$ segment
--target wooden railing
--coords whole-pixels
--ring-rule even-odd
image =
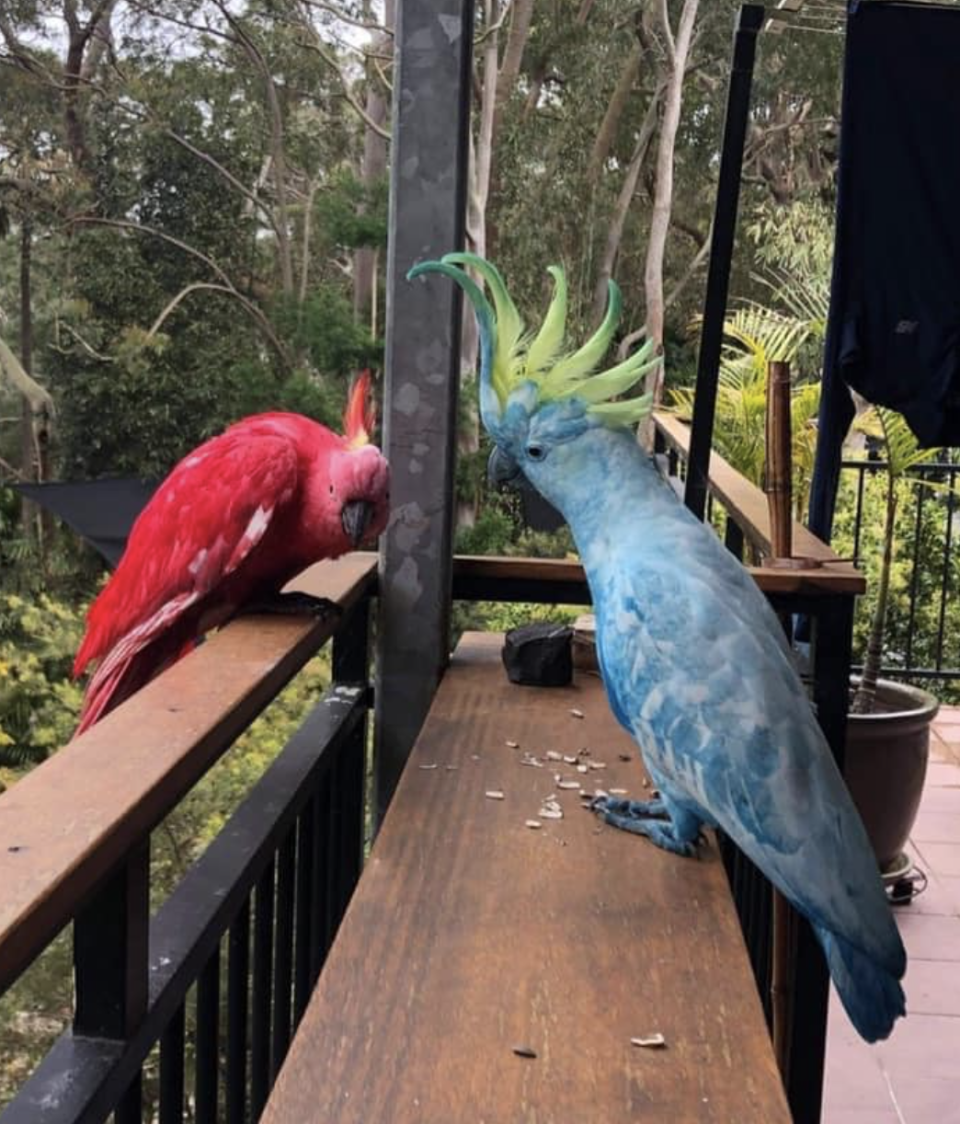
[[[376,556],[358,555],[307,570],[295,587],[337,602],[343,611],[338,622],[282,617],[240,619],[222,631],[15,785],[0,798],[0,988],[6,988],[71,920],[74,930],[75,1009],[72,1023],[2,1115],[3,1124],[102,1121],[114,1110],[117,1124],[142,1120],[141,1068],[152,1048],[160,1042],[159,1119],[165,1124],[183,1119],[185,1091],[185,1011],[193,1003],[195,1087],[190,1091],[196,1123],[255,1118],[264,1102],[362,866],[366,724],[369,703],[367,642],[370,598],[376,589]],[[154,828],[300,668],[332,637],[333,684],[214,841],[152,918],[149,913],[149,838]],[[229,947],[227,972],[221,977],[221,943]]]

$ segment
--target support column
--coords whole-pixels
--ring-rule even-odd
[[[384,450],[391,464],[391,521],[381,545],[376,702],[376,777],[378,820],[383,814],[427,712],[448,657],[461,298],[458,287],[406,282],[406,273],[416,262],[462,248],[465,213],[473,20],[473,0],[405,0],[397,6],[387,278]]]
[[[724,323],[734,242],[757,39],[765,18],[764,6],[756,4],[745,4],[741,7],[734,39],[733,57],[724,128],[699,354],[684,500],[687,506],[702,520],[704,516]]]

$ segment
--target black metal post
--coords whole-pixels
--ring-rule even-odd
[[[227,1045],[225,1087],[226,1105],[226,1124],[244,1124],[247,1113],[247,1051],[250,931],[250,904],[247,900],[229,930],[228,949],[227,1001]]]
[[[746,4],[741,7],[734,38],[733,57],[724,128],[699,355],[684,500],[689,509],[702,520],[705,508],[722,339],[735,234],[741,177],[757,39],[765,18],[763,5]]]
[[[369,722],[360,722],[339,755],[336,771],[337,783],[333,796],[338,834],[330,840],[330,848],[337,857],[337,869],[330,885],[328,917],[329,929],[328,938],[332,940],[363,867],[364,827],[364,812],[373,794],[366,789],[366,738]],[[334,682],[347,687],[369,690],[370,658],[370,601],[365,599],[352,609],[334,637],[333,664]]]
[[[820,1124],[829,991],[829,975],[824,957],[809,924],[798,916],[796,920],[792,1024],[788,1033],[791,1046],[785,1084],[788,1099],[795,1124]],[[837,596],[819,601],[814,622],[813,690],[819,724],[842,771],[843,767],[852,643],[854,600],[853,596]]]
[[[195,1037],[195,1124],[217,1124],[218,1112],[220,965],[220,951],[218,945],[199,974],[196,991]]]
[[[296,833],[291,829],[279,850],[277,890],[277,907],[273,1025],[273,1039],[271,1063],[271,1086],[288,1051],[291,1029],[292,974],[293,970],[294,896],[296,861]]]
[[[397,9],[387,281],[384,444],[391,466],[391,525],[383,537],[380,564],[379,668],[377,677],[376,774],[378,816],[382,817],[424,719],[448,658],[461,301],[457,286],[406,282],[407,271],[417,262],[461,248],[464,234],[474,0],[405,0]]]
[[[159,1116],[159,1124],[182,1124],[184,1109],[185,1073],[185,1010],[182,1004],[161,1035],[160,1046]]]
[[[149,841],[144,841],[132,851],[124,863],[76,918],[74,924],[74,964],[76,999],[73,1032],[75,1037],[123,1040],[130,1039],[147,1010],[149,906]],[[116,1124],[139,1124],[142,1114],[141,1078],[138,1072],[117,1105],[115,1113]]]
[[[258,880],[255,897],[251,1017],[251,1049],[250,1112],[253,1120],[257,1120],[265,1105],[270,1088],[270,1046],[273,951],[275,878],[275,865],[272,861]]]

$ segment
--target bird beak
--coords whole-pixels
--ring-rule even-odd
[[[498,446],[494,446],[488,460],[487,473],[488,483],[493,486],[500,486],[508,484],[521,485],[525,480],[516,460]]]
[[[341,522],[344,532],[350,540],[355,549],[359,546],[373,517],[374,511],[373,504],[364,500],[355,500],[347,503],[343,506],[341,514]]]

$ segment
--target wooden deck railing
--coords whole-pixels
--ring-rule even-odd
[[[375,556],[357,555],[308,570],[296,584],[340,603],[344,615],[334,624],[299,618],[248,618],[230,625],[0,797],[0,992],[72,921],[76,998],[72,1024],[2,1114],[2,1124],[76,1124],[113,1118],[120,1124],[142,1121],[141,1072],[153,1047],[160,1046],[158,1118],[162,1124],[180,1122],[189,1096],[195,1122],[257,1120],[362,867],[367,713],[370,701],[367,637],[376,581]],[[151,919],[149,911],[149,845],[151,832],[310,657],[332,639],[333,685],[209,847]],[[757,582],[782,614],[806,614],[812,627],[811,689],[824,730],[838,756],[842,750],[854,596],[864,588],[859,574],[802,531],[797,550],[826,564],[810,571],[752,569]],[[566,560],[461,557],[454,561],[454,599],[586,604],[590,597],[580,564]],[[793,1054],[785,1082],[796,1121],[818,1120],[828,985],[814,938],[801,927],[797,930],[793,1011]],[[728,872],[761,997],[768,1002],[770,911],[769,886],[742,858],[728,850]],[[726,542],[740,553],[747,542],[762,552],[768,541],[765,498],[716,457],[711,466],[711,494],[727,513]],[[685,451],[685,428],[673,419],[659,418],[660,447],[679,466]],[[192,1073],[185,1068],[187,1025],[194,1035]]]
[[[295,587],[338,602],[344,613],[337,622],[281,617],[241,619],[220,632],[0,797],[0,991],[7,987],[69,921],[74,927],[75,1010],[72,1024],[1,1116],[4,1124],[102,1121],[114,1110],[117,1124],[142,1121],[141,1067],[152,1048],[160,1042],[159,1118],[164,1124],[184,1118],[185,1005],[195,987],[195,1087],[191,1092],[196,1123],[254,1118],[262,1107],[362,866],[366,722],[369,704],[367,646],[370,598],[376,585],[375,555],[358,555],[307,570]],[[149,913],[149,844],[151,832],[299,669],[332,637],[333,684],[211,845],[151,920]],[[230,945],[225,996],[221,1005],[220,946]],[[226,1012],[226,1034],[219,1027],[221,1008]]]

